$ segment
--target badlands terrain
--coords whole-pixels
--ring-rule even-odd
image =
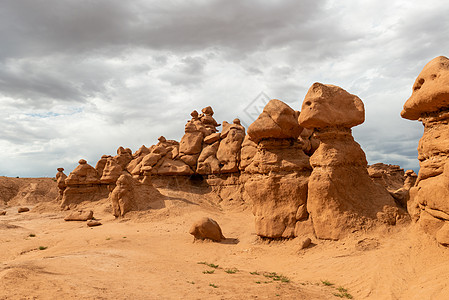
[[[364,122],[365,112],[362,100],[338,86],[316,83],[311,86],[300,108],[292,108],[280,100],[270,100],[260,115],[247,129],[238,121],[217,123],[211,106],[191,113],[180,142],[160,137],[156,144],[133,150],[119,146],[116,155],[104,155],[95,163],[80,159],[77,167],[66,175],[63,167],[57,169],[55,178],[0,178],[0,299],[391,299],[449,299],[449,158],[449,58],[437,57],[426,64],[413,85],[411,97],[405,102],[401,117],[422,122],[425,130],[418,146],[419,173],[380,163],[368,166],[363,147],[354,140],[351,128]]]
[[[124,219],[115,219],[106,200],[83,207],[95,211],[95,216],[103,225],[96,227],[87,227],[85,222],[64,222],[67,212],[58,210],[59,206],[49,197],[45,203],[37,204],[18,199],[3,208],[8,213],[0,218],[0,299],[339,299],[342,294],[337,288],[344,288],[353,299],[445,299],[449,292],[449,252],[413,224],[379,228],[372,232],[357,232],[339,241],[320,240],[312,237],[312,245],[302,250],[299,239],[266,241],[255,235],[253,215],[246,205],[219,204],[205,196],[167,189],[159,189],[167,198],[158,210],[131,213]],[[194,242],[188,231],[193,220],[204,216],[212,217],[220,224],[226,239],[220,243],[205,241]],[[28,192],[55,194],[56,188],[52,179],[41,179],[40,189]],[[266,276],[273,272],[288,278],[288,282],[276,281]],[[26,204],[31,208],[31,212],[17,213],[17,208]],[[201,262],[218,265],[216,269]],[[36,179],[22,179],[31,183]]]

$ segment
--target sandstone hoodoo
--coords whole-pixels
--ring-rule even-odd
[[[412,96],[407,100],[401,113],[401,117],[412,120],[420,120],[424,126],[424,133],[419,142],[418,151],[418,157],[420,168],[416,184],[410,191],[410,199],[408,203],[408,209],[413,219],[417,221],[426,232],[437,237],[438,242],[446,245],[449,238],[447,234],[449,221],[449,161],[448,157],[449,153],[449,59],[441,56],[430,61],[419,74],[413,86]]]
[[[251,147],[247,151],[256,151],[254,157],[244,171],[249,176],[244,186],[245,190],[253,205],[252,211],[255,216],[255,222],[256,232],[259,236],[271,238],[290,238],[302,233],[302,228],[299,223],[308,220],[308,214],[306,208],[308,179],[311,169],[308,156],[304,153],[297,139],[302,130],[298,123],[298,113],[281,101],[275,99],[268,102],[263,111],[256,121],[249,126],[248,131],[249,139],[256,145],[257,149],[248,142],[245,143],[246,147]]]
[[[88,164],[86,160],[81,159],[78,166],[73,170],[65,180],[66,187],[63,191],[61,206],[64,209],[69,209],[74,207],[84,201],[97,201],[108,196],[107,186],[101,185],[100,176],[95,168]],[[60,178],[63,178],[62,174],[60,174]]]
[[[355,142],[352,136],[351,128],[364,122],[364,109],[363,102],[356,96],[349,93],[337,86],[315,83],[310,88],[304,100],[299,118],[299,124],[305,128],[314,129],[316,137],[320,140],[320,145],[310,158],[310,163],[313,169],[308,185],[307,210],[317,237],[323,239],[338,239],[355,230],[373,226],[377,219],[392,225],[403,215],[391,196],[385,188],[373,182],[368,174],[366,157],[359,144]]]
[[[195,193],[207,195],[219,205],[227,204],[250,206],[255,217],[255,230],[257,235],[270,239],[315,236],[322,239],[339,239],[351,231],[372,226],[379,220],[388,224],[395,224],[404,214],[394,203],[404,206],[408,198],[408,190],[413,184],[413,176],[406,177],[399,167],[378,165],[371,168],[372,178],[368,174],[365,153],[352,137],[351,128],[364,122],[364,106],[359,98],[338,87],[316,83],[310,89],[303,103],[302,112],[296,111],[282,101],[275,99],[269,101],[259,116],[249,127],[246,133],[238,118],[229,123],[223,120],[220,133],[211,107],[205,107],[200,115],[195,109],[185,126],[185,132],[180,142],[159,137],[157,144],[147,147],[142,145],[134,154],[129,148],[119,147],[116,156],[103,155],[94,168],[81,159],[80,164],[66,179],[60,169],[57,175],[63,207],[75,209],[82,201],[93,201],[109,198],[114,217],[122,217],[131,211],[140,211],[160,207],[159,202],[165,198],[155,187],[167,187],[190,193],[195,186]]]

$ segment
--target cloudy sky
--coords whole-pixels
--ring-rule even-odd
[[[399,115],[403,104],[410,95],[415,78],[427,62],[439,55],[449,56],[449,1],[348,0],[344,1],[237,1],[213,0],[209,1],[37,0],[1,0],[0,5],[0,159],[0,175],[25,177],[54,176],[57,167],[63,166],[68,174],[82,157],[94,166],[102,154],[114,154],[120,145],[136,151],[142,144],[149,146],[156,143],[159,136],[179,140],[192,110],[212,105],[218,122],[239,117],[249,126],[268,97],[280,99],[299,111],[308,88],[315,82],[335,84],[360,97],[365,102],[366,122],[353,129],[355,138],[366,152],[369,163],[384,162],[418,170],[416,147],[423,130],[421,123],[401,119]]]

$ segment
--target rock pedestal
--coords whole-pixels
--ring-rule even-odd
[[[335,240],[343,237],[352,231],[373,225],[377,219],[389,224],[395,224],[400,214],[393,199],[385,188],[373,182],[368,174],[366,157],[359,144],[354,141],[350,128],[362,123],[364,119],[364,109],[362,101],[357,97],[336,86],[315,83],[309,90],[304,100],[299,120],[300,125],[310,129],[314,129],[316,137],[320,140],[320,145],[310,158],[310,163],[313,169],[312,173],[309,179],[308,190],[307,209],[311,219],[315,233],[318,238]]]
[[[410,197],[408,208],[412,218],[417,221],[426,232],[436,236],[439,242],[446,245],[442,237],[446,235],[449,222],[449,108],[449,59],[441,56],[429,62],[421,72],[414,83],[411,97],[407,100],[401,113],[401,117],[412,120],[420,120],[424,126],[424,133],[419,142],[418,151],[418,159],[420,163],[420,169],[415,186],[410,191]]]
[[[307,196],[307,184],[311,169],[308,156],[305,155],[297,141],[299,135],[302,129],[299,125],[297,119],[297,113],[286,104],[274,99],[267,104],[259,118],[249,126],[248,131],[249,138],[257,145],[257,151],[249,164],[244,169],[249,176],[244,186],[253,206],[252,211],[255,216],[255,224],[256,232],[259,236],[271,238],[290,238],[295,236],[296,223],[307,220],[308,216],[306,208]],[[246,142],[247,151],[251,151],[251,143]]]

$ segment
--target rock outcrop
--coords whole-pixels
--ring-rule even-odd
[[[254,151],[254,146],[257,142],[257,151],[249,164],[244,168],[245,173],[249,175],[244,186],[253,206],[252,210],[255,217],[256,232],[259,236],[271,238],[290,238],[296,235],[297,223],[308,219],[308,214],[306,209],[307,195],[307,184],[311,169],[309,162],[309,158],[303,151],[297,140],[302,128],[298,125],[298,114],[286,104],[278,100],[271,100],[265,107],[263,111],[256,121],[249,126],[248,131],[249,138],[254,144],[246,142],[245,146],[250,148],[246,151]]]
[[[62,209],[69,209],[74,207],[84,201],[95,201],[107,197],[108,193],[107,186],[100,184],[100,176],[95,168],[88,164],[86,160],[81,159],[78,166],[72,171],[66,179],[65,183],[67,186],[63,193],[61,204]]]
[[[409,192],[416,182],[417,176],[413,170],[407,170],[406,172],[397,165],[390,165],[381,163],[378,163],[368,166],[368,171],[369,175],[373,181],[385,187],[390,194],[395,200],[397,204],[404,208],[407,208],[407,204],[409,197]]]
[[[374,224],[375,220],[380,220],[389,224],[394,224],[402,216],[393,199],[384,187],[373,182],[368,174],[366,157],[359,144],[355,142],[352,136],[351,128],[364,122],[364,105],[358,97],[349,93],[337,86],[315,83],[310,88],[304,100],[299,120],[301,126],[314,130],[316,136],[320,141],[320,145],[310,158],[310,163],[313,169],[308,186],[307,210],[311,219],[316,237],[323,239],[339,239],[351,232]]]
[[[418,151],[418,157],[420,168],[416,184],[410,191],[410,199],[408,203],[408,209],[413,219],[417,221],[426,232],[437,237],[438,242],[445,244],[443,236],[447,234],[449,219],[449,105],[449,59],[441,56],[432,60],[426,65],[418,76],[413,86],[412,96],[407,100],[401,113],[401,117],[412,120],[420,120],[424,126],[424,133],[419,142]]]
[[[146,210],[151,207],[151,203],[161,199],[162,196],[157,189],[153,187],[150,180],[147,179],[142,182],[125,173],[126,174],[121,175],[116,182],[116,186],[110,194],[109,199],[111,202],[113,210],[113,215],[116,217],[123,217],[128,211],[142,210]]]

